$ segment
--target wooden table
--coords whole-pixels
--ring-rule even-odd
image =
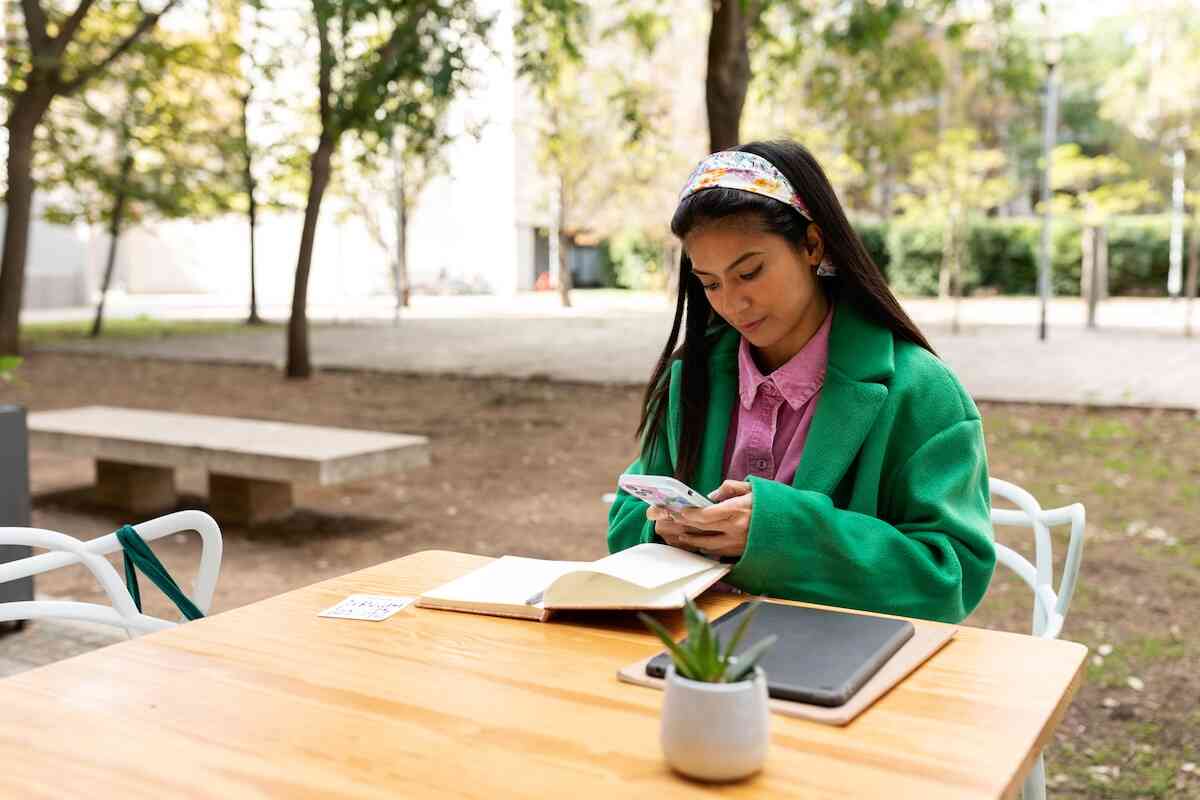
[[[487,562],[483,557],[441,552],[424,552],[0,681],[0,797],[397,798],[609,797],[614,798],[737,797],[988,798],[1015,794],[1034,756],[1045,745],[1079,684],[1086,649],[1078,644],[964,627],[949,645],[849,726],[840,728],[775,716],[767,767],[756,779],[716,789],[676,777],[662,760],[658,740],[660,692],[617,682],[616,669],[658,649],[630,616],[579,617],[543,624],[410,607],[382,623],[317,618],[316,613],[354,592],[413,595]],[[709,613],[726,610],[738,601],[732,595],[706,597]]]

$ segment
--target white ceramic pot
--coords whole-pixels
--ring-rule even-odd
[[[665,757],[672,768],[687,776],[706,781],[730,781],[746,777],[760,770],[765,760],[769,742],[769,715],[767,686],[764,673],[757,667],[753,679],[734,683],[709,683],[693,681],[677,674],[673,664],[667,670],[662,716],[661,743]]]

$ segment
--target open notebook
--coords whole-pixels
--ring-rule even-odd
[[[661,544],[649,543],[636,546],[593,562],[556,561],[510,556],[505,556],[475,571],[423,594],[417,601],[417,606],[531,619],[545,621],[555,609],[674,609],[684,607],[686,598],[694,598],[725,575],[731,567],[688,551]]]

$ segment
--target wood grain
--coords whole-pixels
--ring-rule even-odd
[[[690,782],[669,772],[657,742],[661,694],[617,682],[616,669],[659,649],[630,615],[579,612],[545,624],[411,607],[380,623],[317,618],[316,613],[354,592],[415,595],[486,563],[482,557],[431,550],[0,681],[0,797],[390,798],[459,797],[768,797],[992,798],[1011,795],[1059,721],[1078,685],[1087,649],[1078,644],[962,627],[952,642],[844,729],[777,716],[772,719],[772,747],[764,772],[749,781],[717,788]],[[713,615],[737,605],[735,596],[716,595],[701,601]],[[661,616],[682,634],[678,613]]]

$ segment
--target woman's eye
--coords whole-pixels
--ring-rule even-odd
[[[702,284],[703,289],[706,291],[713,291],[718,287],[718,283],[712,283],[710,284]]]
[[[740,276],[742,280],[750,280],[757,276],[762,270],[762,266],[761,265],[753,270]]]

